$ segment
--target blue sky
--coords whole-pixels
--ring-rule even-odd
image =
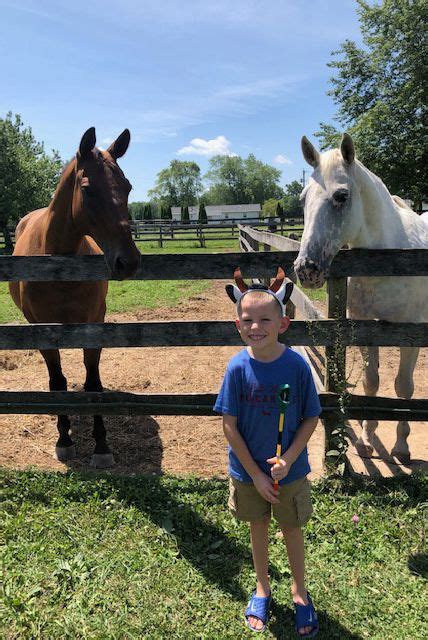
[[[336,110],[331,98],[326,95],[331,70],[326,66],[332,51],[347,38],[361,41],[355,0],[216,1],[176,0],[98,0],[66,2],[62,0],[1,0],[0,55],[3,82],[0,97],[0,118],[10,111],[20,114],[47,150],[56,148],[64,159],[69,159],[77,149],[82,134],[90,126],[96,126],[98,146],[105,147],[127,126],[131,132],[131,146],[120,163],[133,186],[129,201],[142,200],[155,182],[157,173],[173,159],[195,160],[205,173],[211,155],[217,153],[247,155],[251,153],[282,170],[281,185],[300,178],[305,164],[300,151],[300,138],[304,134],[312,138],[321,121],[331,121]]]

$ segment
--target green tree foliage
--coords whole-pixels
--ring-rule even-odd
[[[25,127],[19,115],[14,116],[9,112],[4,119],[0,118],[0,229],[5,234],[6,250],[10,252],[13,248],[7,229],[7,225],[15,223],[28,212],[48,205],[51,199],[60,175],[62,164],[59,154],[53,150],[50,156],[45,152],[43,143],[37,142],[33,135],[31,128]]]
[[[152,209],[150,203],[147,203],[144,207],[143,214],[143,218],[145,221],[149,221],[153,219]]]
[[[426,158],[423,153],[426,148],[427,133],[425,124],[427,115],[426,98],[427,72],[428,65],[426,31],[425,25],[428,17],[428,6],[425,0],[385,0],[381,3],[372,4],[364,0],[357,0],[361,30],[364,47],[360,49],[354,41],[346,40],[338,50],[332,53],[335,59],[328,64],[337,72],[332,79],[329,93],[339,108],[336,119],[354,138],[359,159],[370,169],[381,177],[391,191],[403,197],[410,197],[417,207],[426,193],[425,178]],[[321,123],[321,131],[316,134],[320,137],[322,149],[337,145],[339,131],[331,124]]]
[[[181,207],[181,222],[186,224],[190,222],[189,209],[187,205]]]
[[[169,220],[172,219],[172,215],[170,207],[168,207],[164,205],[163,204],[160,208],[160,215],[161,219],[165,220]]]
[[[205,205],[202,201],[199,205],[199,212],[198,221],[202,224],[207,224],[208,222],[208,220]]]
[[[277,202],[277,203],[275,215],[280,219],[283,219],[284,217],[284,212],[283,207],[280,201]]]
[[[302,185],[298,181],[294,181],[285,186],[285,194],[281,201],[283,212],[283,218],[298,217],[303,217],[303,205],[300,200],[300,195],[303,189]]]
[[[246,159],[238,156],[214,156],[210,161],[210,168],[204,177],[209,183],[209,190],[203,195],[208,204],[226,204],[261,203],[271,198],[280,198],[283,194],[282,190],[278,183],[281,175],[281,171],[256,159],[251,153]]]
[[[148,192],[149,197],[156,202],[169,207],[173,206],[190,205],[196,204],[198,197],[202,190],[202,184],[200,172],[200,167],[194,162],[172,160],[168,168],[164,169],[157,174],[157,181],[155,187]]]
[[[267,200],[263,203],[261,214],[262,219],[263,218],[274,217],[277,215],[277,209],[279,202],[276,198],[271,198]]]
[[[128,209],[130,217],[134,220],[142,220],[145,206],[145,202],[134,202],[128,204]]]

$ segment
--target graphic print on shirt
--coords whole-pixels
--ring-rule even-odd
[[[278,402],[277,397],[281,384],[273,383],[266,384],[259,383],[255,384],[250,384],[247,388],[242,390],[239,397],[240,402],[246,405],[260,410],[263,416],[271,416],[274,409],[278,407]],[[293,401],[292,397],[290,399],[290,405]]]

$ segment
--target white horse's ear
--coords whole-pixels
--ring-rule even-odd
[[[306,195],[309,188],[309,182],[304,188],[300,194],[299,197],[299,201],[302,202],[305,200]]]
[[[308,164],[315,168],[318,166],[320,157],[319,153],[308,139],[304,135],[301,140],[301,146],[303,155]]]
[[[342,139],[340,149],[343,158],[348,164],[352,164],[355,158],[355,150],[353,141],[351,137],[348,133],[344,133]]]

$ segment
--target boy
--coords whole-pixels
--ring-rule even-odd
[[[259,285],[246,286],[238,268],[235,272],[236,285],[226,285],[227,294],[237,305],[236,326],[246,347],[230,360],[214,410],[223,415],[223,429],[229,444],[229,464],[230,484],[229,508],[238,520],[249,521],[254,566],[257,578],[257,583],[244,614],[247,626],[254,631],[265,631],[271,599],[268,571],[268,528],[272,511],[283,533],[292,574],[292,594],[296,616],[296,630],[301,637],[314,637],[318,631],[317,617],[304,581],[304,541],[301,527],[308,521],[312,512],[309,483],[306,477],[310,470],[306,446],[316,426],[321,409],[309,367],[301,356],[278,341],[278,335],[286,331],[290,323],[284,307],[293,289],[292,283],[283,284],[285,273],[279,268],[277,278],[270,288]],[[282,442],[282,455],[278,460],[275,456],[278,433],[279,411],[277,392],[285,382],[290,386],[290,403],[287,407]],[[275,490],[274,481],[279,481],[279,490]]]

